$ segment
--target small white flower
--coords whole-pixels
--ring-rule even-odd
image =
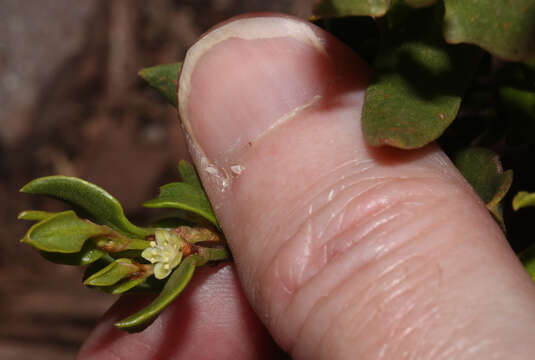
[[[181,251],[183,241],[176,233],[172,233],[162,229],[155,229],[155,241],[150,241],[150,247],[146,248],[142,253],[141,256],[153,264],[155,264],[154,269],[154,274],[157,279],[163,279],[168,276],[175,267],[177,267],[182,259],[183,255]]]

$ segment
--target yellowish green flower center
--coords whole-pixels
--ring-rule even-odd
[[[181,251],[183,240],[176,233],[168,231],[164,229],[155,229],[155,241],[150,241],[150,247],[146,248],[142,253],[141,256],[153,264],[155,264],[154,269],[154,274],[157,279],[163,279],[167,277],[175,267],[177,267],[182,259],[183,255]]]

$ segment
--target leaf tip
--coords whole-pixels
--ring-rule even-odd
[[[144,321],[140,322],[138,318],[133,315],[132,316],[125,318],[114,323],[114,326],[119,329],[120,329],[129,333],[134,333],[139,332],[143,330],[149,326],[152,323],[154,319],[151,319],[152,321]]]

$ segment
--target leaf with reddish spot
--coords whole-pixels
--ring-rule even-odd
[[[138,72],[138,75],[144,80],[169,102],[169,103],[175,107],[177,106],[177,83],[179,74],[181,69],[182,63],[179,62],[155,66],[143,69]]]

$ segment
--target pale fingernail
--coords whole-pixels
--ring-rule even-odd
[[[274,17],[243,18],[228,23],[209,33],[191,48],[187,55],[183,68],[179,86],[179,108],[181,118],[194,146],[210,163],[221,164],[233,151],[240,151],[300,110],[312,104],[321,97],[328,88],[335,71],[321,40],[311,25],[297,19]]]

